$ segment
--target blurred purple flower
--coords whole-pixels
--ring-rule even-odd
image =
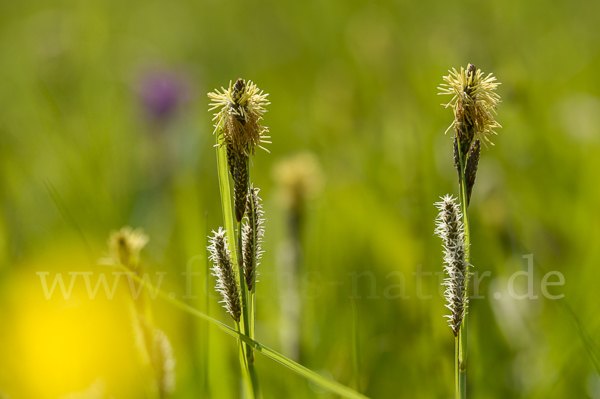
[[[139,90],[140,96],[147,115],[154,120],[165,121],[172,117],[181,105],[185,103],[188,99],[188,82],[180,75],[172,71],[164,70],[156,70],[145,73],[141,79]]]

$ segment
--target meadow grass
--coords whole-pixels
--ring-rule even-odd
[[[455,375],[455,399],[465,399],[467,395],[468,314],[470,267],[470,229],[468,209],[479,163],[481,143],[493,145],[488,136],[496,134],[495,129],[502,126],[493,119],[501,99],[495,91],[499,84],[491,73],[486,76],[471,63],[466,69],[461,67],[459,72],[455,69],[449,72],[439,90],[441,95],[451,95],[453,99],[445,106],[453,109],[454,119],[447,130],[454,130],[453,148],[454,166],[457,170],[459,187],[458,206],[452,196],[446,196],[437,204],[440,211],[437,221],[436,233],[443,239],[445,270],[448,277],[445,279],[447,306],[450,310],[449,323],[455,335],[455,359],[454,363]]]
[[[598,337],[600,322],[593,295],[597,274],[600,189],[594,183],[598,168],[598,42],[595,34],[599,4],[584,1],[479,3],[377,2],[224,2],[62,1],[3,2],[1,16],[0,47],[5,55],[0,72],[0,199],[0,342],[0,397],[52,399],[102,385],[94,380],[102,375],[108,396],[140,398],[146,394],[131,332],[127,290],[120,288],[114,300],[74,296],[69,300],[44,301],[36,271],[65,272],[79,270],[113,272],[94,263],[106,247],[107,232],[124,225],[139,226],[153,239],[143,252],[146,272],[168,272],[161,291],[236,329],[214,290],[205,254],[208,233],[224,223],[204,92],[240,75],[252,77],[273,95],[267,122],[276,136],[268,157],[258,153],[251,171],[269,219],[259,282],[254,340],[296,361],[278,334],[282,323],[279,248],[292,234],[285,224],[287,211],[277,198],[272,173],[275,163],[299,151],[309,150],[319,160],[327,185],[307,202],[298,240],[302,246],[298,339],[303,365],[374,398],[437,398],[454,396],[453,336],[444,320],[444,297],[439,294],[440,240],[431,234],[436,211],[430,204],[446,192],[459,196],[452,164],[451,138],[442,134],[450,122],[450,113],[435,102],[435,86],[446,67],[470,62],[502,79],[500,120],[505,132],[488,151],[481,142],[481,163],[468,207],[473,279],[480,278],[478,297],[469,301],[468,397],[598,397]],[[236,339],[165,299],[152,302],[154,322],[169,337],[177,360],[177,388],[172,398],[212,397],[239,398],[241,377]],[[323,395],[321,388],[252,348],[264,397],[308,398]],[[525,270],[526,254],[533,254],[535,299],[512,300],[505,289],[511,274]],[[550,301],[539,292],[542,276],[560,270],[566,283],[548,290],[566,297]],[[190,291],[182,274],[188,264],[195,274]]]

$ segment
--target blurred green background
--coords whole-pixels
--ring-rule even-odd
[[[503,126],[489,151],[483,150],[471,205],[472,263],[478,273],[488,272],[470,306],[468,396],[475,398],[600,398],[600,383],[589,354],[600,354],[593,337],[586,348],[563,304],[567,301],[591,338],[600,332],[598,305],[599,206],[600,82],[600,3],[585,1],[395,1],[197,1],[34,0],[0,2],[0,398],[148,398],[128,313],[128,286],[123,281],[112,301],[102,291],[91,301],[80,277],[67,301],[58,294],[46,301],[37,272],[64,273],[76,271],[113,272],[96,261],[106,254],[108,233],[126,225],[143,228],[151,240],[143,252],[145,268],[156,282],[156,272],[166,272],[161,289],[227,323],[232,321],[218,303],[212,275],[206,282],[206,234],[222,224],[212,126],[206,93],[241,77],[255,81],[272,102],[264,119],[274,142],[256,155],[250,177],[261,190],[267,221],[258,300],[257,340],[290,356],[287,276],[290,252],[298,254],[296,332],[301,363],[375,398],[451,398],[453,391],[453,336],[443,317],[446,312],[437,274],[442,266],[440,239],[433,235],[438,196],[458,192],[450,135],[443,134],[453,117],[436,91],[448,69],[472,64],[498,77],[502,100],[497,119]],[[237,398],[240,392],[236,342],[231,337],[159,299],[152,302],[156,325],[170,337],[176,359],[177,388],[173,398]],[[276,169],[287,157],[309,151],[320,166],[322,186],[306,197],[296,239]],[[271,360],[257,354],[256,364],[265,398],[335,397]],[[533,284],[538,300],[516,300],[505,294],[511,274],[527,267],[527,253],[547,271],[561,271],[566,284],[548,289],[562,300],[545,300],[540,291],[542,269],[536,269]],[[195,272],[190,292],[182,273],[189,264]]]

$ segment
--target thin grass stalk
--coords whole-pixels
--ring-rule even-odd
[[[238,340],[238,350],[241,368],[241,373],[243,385],[244,398],[256,398],[255,391],[253,384],[253,380],[250,373],[249,366],[246,353],[246,344],[242,340]],[[237,331],[241,331],[241,326],[239,322],[235,322],[236,328]]]
[[[459,331],[458,335],[455,339],[456,350],[455,351],[455,373],[456,399],[466,399],[467,347],[468,312],[465,312]],[[461,178],[459,184],[459,199],[462,209],[464,233],[465,257],[465,262],[469,264],[470,244],[469,219],[468,215],[467,194],[467,181],[465,177],[465,162],[466,156],[463,156],[461,146],[458,146],[459,149],[460,167]],[[469,275],[465,280],[465,295],[468,295]]]
[[[254,363],[248,363],[248,369],[252,387],[254,390],[253,394],[256,399],[263,399],[262,393],[259,382],[258,377]],[[247,346],[251,348],[252,348],[252,346],[248,345]],[[254,356],[253,353],[252,356]]]
[[[253,288],[249,293],[248,305],[249,305],[249,333],[250,338],[254,339],[255,337],[255,325],[256,309],[256,305],[255,288]]]

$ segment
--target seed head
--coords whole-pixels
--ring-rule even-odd
[[[247,156],[254,154],[255,147],[265,148],[259,144],[264,143],[271,143],[267,139],[268,128],[259,124],[266,110],[266,106],[271,103],[267,100],[268,93],[264,94],[252,81],[245,82],[242,78],[238,78],[234,86],[230,80],[229,89],[221,87],[222,93],[218,89],[207,94],[211,101],[209,111],[220,108],[214,115],[213,119],[216,133],[220,128],[224,138],[223,143],[231,147],[237,152],[243,153]]]
[[[451,315],[444,316],[449,318],[449,324],[453,331],[455,336],[457,336],[464,316],[467,310],[468,300],[466,288],[469,277],[469,265],[465,259],[464,228],[461,220],[462,215],[456,202],[458,200],[449,195],[443,197],[441,202],[435,203],[440,212],[436,220],[436,227],[435,232],[443,241],[444,267],[447,277],[442,285],[446,286],[445,295],[447,303],[446,306],[451,311]]]
[[[255,280],[256,269],[262,257],[263,252],[261,246],[264,235],[264,229],[263,225],[264,219],[264,211],[262,210],[261,199],[258,195],[260,189],[251,187],[247,199],[246,211],[248,216],[248,223],[244,224],[242,240],[244,265],[244,273],[247,286],[250,292],[253,288]]]
[[[130,269],[133,271],[137,271],[139,264],[139,256],[141,249],[149,242],[149,237],[143,233],[142,229],[138,228],[133,231],[131,227],[127,226],[119,230],[111,232],[108,242],[110,256],[113,260]]]
[[[213,273],[217,280],[216,289],[222,296],[223,300],[220,302],[224,303],[224,307],[230,314],[235,321],[239,323],[241,312],[240,298],[233,264],[231,260],[230,253],[225,232],[221,227],[217,232],[213,231],[214,237],[210,238],[210,244],[208,248],[210,255],[210,259],[214,265],[212,269]]]
[[[447,83],[442,83],[439,88],[441,95],[452,95],[450,102],[442,105],[446,107],[450,106],[454,112],[454,120],[447,130],[454,128],[461,141],[461,148],[464,157],[474,137],[480,139],[484,144],[489,143],[493,145],[488,136],[496,133],[494,129],[502,126],[493,119],[500,101],[500,97],[495,91],[500,83],[496,83],[496,78],[490,73],[485,78],[482,71],[470,63],[466,70],[461,67],[460,73],[454,68],[442,79]]]

